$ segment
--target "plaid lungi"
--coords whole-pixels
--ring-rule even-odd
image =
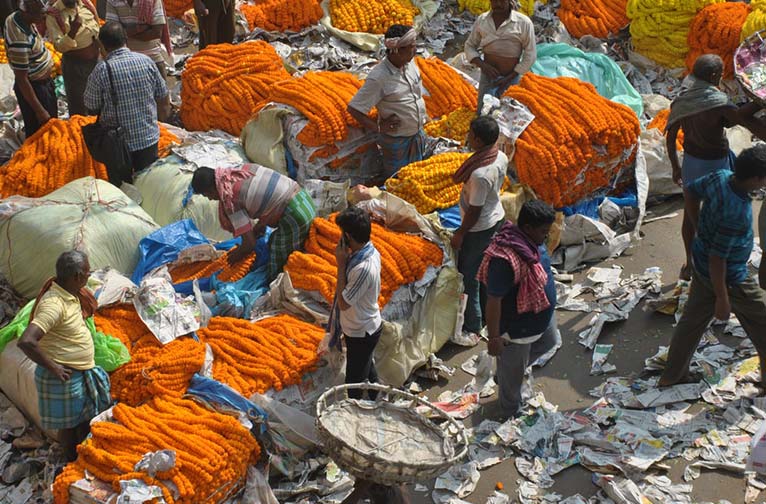
[[[316,211],[311,197],[305,190],[301,189],[288,204],[282,216],[278,222],[276,230],[272,233],[269,244],[270,254],[268,268],[269,282],[275,279],[282,270],[289,256],[293,251],[302,249],[309,232],[311,224],[316,216]]]
[[[381,134],[379,135],[378,144],[382,153],[385,177],[389,178],[396,174],[400,169],[409,164],[414,162],[423,160],[425,155],[426,141],[426,136],[422,128],[416,135],[409,137],[399,137]]]
[[[73,428],[82,423],[89,421],[98,414],[108,408],[111,404],[109,375],[99,366],[84,371],[73,370],[70,379],[64,382],[44,367],[38,365],[35,371],[35,379],[38,395],[38,401],[42,428],[53,430]]]

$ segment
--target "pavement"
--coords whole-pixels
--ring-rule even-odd
[[[559,406],[560,411],[581,410],[596,401],[587,392],[605,380],[604,376],[590,376],[591,351],[577,343],[577,336],[588,324],[592,314],[558,311],[557,316],[564,346],[544,368],[534,370],[534,390],[543,392],[548,401]],[[617,259],[605,261],[597,265],[607,267],[616,264],[624,268],[623,278],[633,273],[642,273],[647,267],[658,266],[663,270],[663,294],[672,291],[684,259],[680,233],[682,210],[682,202],[679,197],[648,209],[656,216],[679,212],[678,217],[649,223],[642,227],[643,239]],[[599,339],[599,343],[615,345],[607,361],[617,366],[616,376],[642,372],[644,365],[644,359],[654,354],[660,345],[668,345],[672,335],[672,316],[643,312],[641,302],[626,321],[607,324]],[[727,500],[733,503],[744,502],[746,484],[744,479],[721,472],[706,470],[693,483],[692,497],[695,502]],[[453,377],[436,383],[421,379],[417,380],[432,401],[444,390],[458,390],[472,379],[459,366],[472,355],[486,349],[486,343],[482,342],[476,347],[466,348],[448,344],[437,355],[457,369]],[[523,480],[516,470],[513,458],[483,471],[476,490],[464,500],[471,503],[484,504],[498,482],[503,484],[504,492],[518,502],[517,495],[518,481]],[[599,490],[591,481],[592,474],[578,465],[565,470],[554,477],[555,485],[546,491],[559,493],[566,497],[579,493],[587,499]],[[497,414],[496,395],[486,400],[481,409],[464,421],[466,426],[477,426],[485,417]],[[676,483],[684,483],[682,476],[687,462],[681,458],[663,461],[671,467],[667,475]],[[410,489],[412,504],[432,503],[430,492],[421,494]],[[733,346],[739,341],[719,334],[721,342]],[[575,275],[575,282],[582,282],[586,269]],[[758,216],[759,202],[754,203],[754,215]],[[433,482],[423,482],[432,487]]]

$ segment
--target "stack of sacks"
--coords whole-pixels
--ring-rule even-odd
[[[627,9],[627,16],[631,20],[630,31],[634,48],[637,52],[668,68],[676,68],[683,67],[689,49],[687,40],[691,23],[697,13],[705,7],[712,4],[723,2],[725,0],[628,0]]]

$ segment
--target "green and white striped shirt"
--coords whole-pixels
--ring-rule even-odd
[[[5,19],[5,42],[7,58],[12,69],[27,71],[30,80],[40,80],[49,76],[53,65],[52,56],[46,47],[43,39],[34,25],[28,25],[22,17],[20,11],[16,11]]]

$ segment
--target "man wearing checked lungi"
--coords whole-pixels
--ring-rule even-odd
[[[90,271],[89,260],[83,252],[69,251],[60,255],[56,262],[56,277],[49,280],[42,288],[35,302],[27,329],[23,333],[18,346],[37,365],[35,376],[42,428],[59,431],[59,439],[68,462],[77,459],[76,447],[88,434],[90,420],[111,405],[109,375],[95,364],[93,338],[84,320],[95,312],[96,301],[85,287]]]

